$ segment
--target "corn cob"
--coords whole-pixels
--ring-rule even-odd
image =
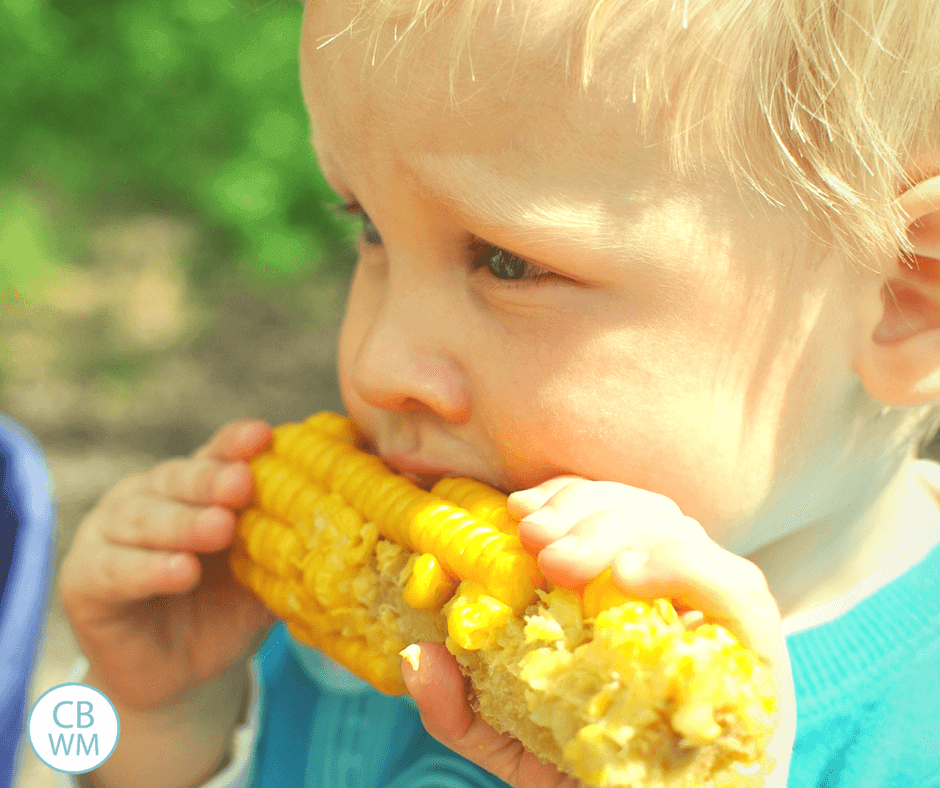
[[[230,559],[234,576],[258,594],[301,643],[314,647],[388,695],[405,693],[399,663],[415,651],[407,644],[425,640],[446,644],[474,686],[473,708],[498,730],[512,732],[531,752],[597,788],[658,788],[715,785],[760,786],[771,760],[764,754],[777,714],[771,670],[722,626],[706,624],[691,629],[667,599],[648,601],[631,598],[614,584],[609,568],[580,593],[547,584],[532,557],[522,547],[502,493],[475,480],[446,478],[427,493],[358,447],[352,421],[324,411],[303,422],[275,427],[272,449],[252,462],[256,486],[255,503],[241,515]]]

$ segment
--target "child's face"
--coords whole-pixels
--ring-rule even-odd
[[[448,44],[429,41],[419,61],[405,65],[396,85],[390,65],[373,68],[359,40],[343,36],[318,51],[315,46],[349,23],[342,3],[308,3],[303,35],[302,77],[319,163],[337,194],[360,204],[369,217],[339,342],[339,375],[345,406],[383,455],[405,455],[456,475],[470,475],[512,492],[565,473],[620,482],[666,495],[730,549],[761,526],[751,518],[791,470],[812,461],[813,452],[838,425],[851,375],[852,321],[849,287],[830,260],[810,275],[800,266],[802,227],[785,215],[745,201],[719,169],[687,182],[667,172],[660,147],[644,146],[633,130],[632,105],[604,109],[598,95],[572,100],[550,64],[554,52],[527,51],[516,65],[517,48],[484,32],[473,39],[474,83],[464,61],[455,109],[448,104]],[[518,258],[551,273],[539,280]],[[488,244],[512,253],[500,258]],[[507,14],[500,33],[511,33]]]

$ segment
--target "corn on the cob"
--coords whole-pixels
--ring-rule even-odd
[[[776,717],[775,689],[769,668],[722,627],[706,624],[690,630],[667,599],[645,601],[632,598],[616,586],[608,569],[578,593],[546,584],[533,559],[522,547],[502,493],[473,479],[444,479],[426,493],[356,446],[356,431],[350,420],[333,413],[319,413],[303,423],[277,426],[272,448],[252,463],[256,486],[255,504],[242,515],[231,554],[232,572],[284,620],[295,639],[320,650],[386,694],[404,693],[400,656],[415,657],[408,644],[424,640],[445,644],[475,686],[474,708],[498,730],[510,731],[531,751],[592,786],[642,788],[712,785],[759,786],[770,761],[764,752]]]

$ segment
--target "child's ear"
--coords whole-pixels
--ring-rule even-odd
[[[914,257],[896,260],[895,268],[883,281],[880,320],[874,328],[868,325],[856,358],[855,370],[871,396],[884,404],[898,406],[915,406],[940,400],[940,175],[917,183],[900,196],[900,204],[909,217],[908,234],[914,246]]]

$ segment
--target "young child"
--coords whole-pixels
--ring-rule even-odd
[[[782,705],[769,786],[940,786],[940,469],[915,457],[916,446],[932,427],[940,391],[940,5],[930,0],[712,0],[601,1],[307,2],[300,46],[302,86],[318,163],[348,210],[362,214],[363,234],[339,343],[339,376],[345,407],[387,462],[426,487],[444,475],[469,475],[510,492],[523,540],[551,581],[576,589],[610,565],[623,588],[649,597],[668,596],[726,624],[772,662]],[[225,550],[253,490],[247,462],[269,445],[270,426],[247,420],[225,426],[200,451],[120,482],[84,521],[62,569],[62,599],[85,657],[77,677],[104,690],[120,712],[120,742],[111,760],[78,782],[104,788],[194,786],[572,786],[576,783],[493,730],[470,711],[456,662],[443,647],[424,643],[419,669],[401,665],[411,699],[382,696],[295,642],[229,574]]]

